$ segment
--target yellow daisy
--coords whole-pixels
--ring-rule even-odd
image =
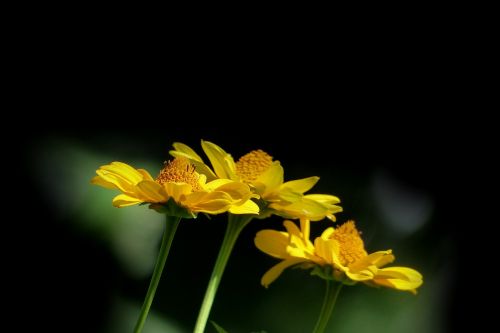
[[[356,228],[354,221],[349,221],[337,228],[328,227],[321,235],[315,239],[314,244],[309,240],[309,221],[302,219],[300,229],[291,221],[283,221],[287,232],[281,232],[273,230],[263,230],[257,233],[255,240],[255,246],[267,254],[282,260],[263,275],[261,282],[267,288],[286,268],[297,265],[303,269],[314,268],[314,273],[326,279],[336,280],[346,284],[352,284],[360,282],[373,286],[383,286],[399,290],[409,291],[416,294],[416,289],[423,283],[421,274],[413,269],[405,267],[382,267],[394,261],[395,258],[391,250],[381,251],[367,254],[359,232]]]
[[[117,189],[123,193],[113,198],[113,206],[122,207],[144,203],[151,203],[153,208],[171,215],[179,215],[183,217],[193,217],[200,212],[211,214],[218,214],[228,211],[234,214],[259,214],[259,207],[250,199],[257,197],[246,184],[225,179],[214,179],[207,183],[206,176],[196,172],[194,166],[185,158],[180,157],[166,163],[155,180],[145,169],[136,169],[122,162],[112,162],[111,164],[102,166],[96,171],[97,175],[90,182],[109,189]]]
[[[276,214],[288,218],[306,218],[312,221],[322,220],[325,216],[335,221],[334,214],[343,210],[337,205],[340,201],[336,196],[324,194],[303,194],[312,188],[318,181],[320,177],[310,177],[302,179],[284,182],[284,171],[279,161],[274,161],[270,155],[261,150],[254,150],[243,156],[236,163],[232,157],[220,147],[210,142],[202,140],[201,145],[211,164],[212,168],[206,165],[202,159],[193,149],[182,143],[174,143],[174,150],[170,151],[173,156],[187,158],[196,168],[198,172],[205,175],[209,179],[228,179],[249,185],[254,193],[260,196],[261,211],[258,218],[265,218],[272,214]]]

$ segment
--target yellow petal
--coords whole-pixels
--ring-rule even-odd
[[[231,156],[227,153],[220,147],[210,142],[202,140],[201,144],[203,149],[205,153],[209,159],[216,174],[220,178],[235,179],[235,165],[234,161]]]
[[[416,289],[422,285],[423,281],[422,275],[417,271],[413,269],[405,267],[389,267],[385,268],[379,269],[376,275],[373,280],[374,283],[399,290],[403,290],[413,292],[411,293],[416,293]]]
[[[328,204],[333,204],[340,203],[340,199],[337,197],[332,195],[320,194],[308,194],[304,196],[304,197],[308,199],[313,200],[317,202]]]
[[[221,214],[227,212],[231,207],[230,203],[226,200],[220,199],[216,199],[218,200],[204,201],[200,202],[194,205],[189,205],[188,207],[191,211],[196,212],[201,212],[209,214]]]
[[[308,239],[307,240],[310,238],[310,221],[307,219],[301,218],[300,221],[300,225],[301,229],[304,239]]]
[[[138,204],[143,202],[143,201],[134,197],[124,194],[120,194],[113,199],[113,206],[120,208],[122,207],[134,205]]]
[[[291,258],[293,259],[288,259],[281,262],[274,266],[269,270],[265,273],[261,280],[261,284],[265,287],[267,288],[271,283],[279,277],[284,270],[285,269],[291,266],[304,262],[304,259],[303,259]]]
[[[336,268],[343,268],[339,263],[338,259],[339,251],[340,251],[338,242],[333,239],[329,239],[325,240],[320,237],[317,237],[314,243],[316,254],[330,264],[337,264],[339,267]]]
[[[217,177],[213,171],[200,159],[198,160],[199,156],[195,154],[195,156],[184,152],[173,150],[169,152],[171,156],[178,157],[182,157],[187,158],[190,162],[190,163],[194,165],[197,173],[204,175],[210,180],[216,179]]]
[[[179,183],[167,182],[163,184],[166,194],[168,197],[172,197],[176,202],[180,204],[181,202],[185,200],[185,196],[191,193],[192,193],[192,186],[189,184],[183,183]]]
[[[240,205],[235,206],[234,204],[229,210],[230,213],[235,214],[259,214],[259,207],[256,203],[251,200],[247,200],[247,201]]]
[[[118,175],[126,180],[132,184],[136,184],[143,179],[143,175],[136,170],[132,167],[124,163],[120,162],[112,162],[110,165],[106,165],[101,167],[102,170],[105,170]]]
[[[287,182],[281,185],[282,190],[283,189],[290,189],[295,192],[300,193],[302,193],[306,192],[312,188],[318,182],[319,178],[320,177],[313,176],[315,177],[309,177],[307,178],[290,181]]]
[[[96,173],[102,180],[115,186],[121,191],[127,193],[135,193],[135,184],[131,183],[130,181],[115,173],[102,169],[97,169]]]
[[[215,191],[217,192],[194,192],[187,195],[182,203],[183,206],[188,207],[191,211],[198,212],[203,212],[211,214],[219,214],[227,211],[230,209],[233,202],[230,196],[223,192]]]
[[[137,185],[138,190],[142,193],[141,197],[145,199],[144,201],[153,203],[166,202],[168,198],[164,187],[157,182],[148,180],[144,180]]]
[[[379,269],[377,273],[376,278],[395,278],[410,281],[422,281],[422,275],[417,271],[413,269],[406,267],[388,267],[386,268]]]
[[[323,204],[309,199],[304,198],[299,201],[289,204],[276,203],[276,202],[270,204],[269,207],[276,210],[276,211],[285,213],[285,214],[294,218],[306,218],[312,221],[318,221],[324,219],[325,216],[330,213],[329,207],[328,207]]]
[[[109,182],[104,180],[103,178],[99,176],[96,176],[91,179],[91,184],[97,185],[108,189],[119,189],[117,186],[112,183]]]
[[[234,202],[233,201],[229,195],[223,192],[219,191],[208,192],[206,191],[196,191],[198,192],[193,192],[187,195],[185,199],[187,205],[188,204],[197,204],[202,202],[206,202],[216,200],[222,200],[226,201],[228,205],[232,204]]]
[[[368,256],[369,260],[376,266],[379,268],[391,263],[395,260],[395,256],[392,254],[392,250],[388,250],[384,251],[378,251],[369,255]],[[376,258],[373,258],[372,256],[378,254],[380,255]]]
[[[258,195],[252,193],[249,187],[244,183],[225,180],[214,180],[205,187],[209,188],[213,188],[213,190],[227,193],[233,200],[238,201],[242,200],[241,204],[251,198],[258,198]]]
[[[231,183],[233,183],[233,181],[229,179],[215,179],[205,184],[204,188],[209,191],[213,191],[217,189],[218,187]]]
[[[314,260],[310,257],[314,255],[314,246],[308,238],[307,239],[301,229],[299,229],[295,223],[289,220],[285,220],[283,223],[289,235],[289,248],[287,249],[288,253],[292,256],[307,258],[312,260]]]
[[[141,172],[126,164],[121,162],[112,162],[111,164],[102,166],[96,171],[97,175],[101,177],[104,181],[113,184],[120,190],[125,193],[130,194],[134,194],[136,191],[136,184],[143,180],[144,176]]]
[[[144,180],[147,180],[154,181],[154,180],[147,170],[143,169],[137,169],[138,172],[142,175]]]
[[[284,176],[284,171],[279,161],[274,161],[272,165],[263,173],[255,180],[254,185],[263,196],[270,194],[279,188],[280,185],[283,184]]]
[[[289,234],[295,236],[299,238],[302,238],[303,235],[297,225],[293,222],[289,220],[285,220],[283,223],[288,233]]]
[[[289,243],[289,235],[284,232],[280,232],[273,230],[260,230],[256,235],[254,242],[257,248],[261,251],[269,255],[280,259],[284,259],[289,258],[289,256],[286,249]]]
[[[328,240],[334,232],[334,228],[333,227],[329,227],[323,231],[321,235],[321,238],[325,240]]]
[[[349,266],[350,270],[354,272],[362,270],[371,265],[378,267],[381,267],[389,263],[393,262],[395,258],[390,249],[385,251],[379,251],[372,253],[367,256],[360,259]]]
[[[347,269],[348,270],[344,270],[344,271],[349,278],[354,281],[365,281],[372,280],[374,276],[374,274],[368,269],[361,270],[356,272],[352,272],[351,270]]]
[[[207,180],[207,176],[204,174],[199,174],[198,179],[198,183],[202,189],[203,187],[204,189],[205,184],[206,186]]]
[[[280,190],[276,192],[271,196],[270,194],[265,195],[267,201],[272,202],[277,202],[281,201],[284,203],[290,203],[290,204],[300,200],[304,197],[302,193],[294,192],[293,190],[289,189],[281,189],[280,187]]]
[[[175,142],[173,145],[174,148],[176,152],[180,152],[190,157],[189,159],[192,159],[199,162],[203,162],[202,158],[192,149],[188,146],[184,144],[179,142]]]

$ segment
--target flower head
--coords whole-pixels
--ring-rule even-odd
[[[122,162],[112,162],[111,164],[102,166],[96,171],[97,175],[90,182],[106,188],[119,190],[123,193],[116,196],[113,200],[114,207],[122,207],[144,203],[150,203],[152,208],[173,215],[181,215],[185,217],[193,217],[199,212],[211,214],[218,214],[228,211],[235,214],[258,214],[260,208],[250,199],[257,196],[252,193],[247,185],[226,179],[216,179],[207,183],[206,176],[195,171],[195,167],[185,158],[180,157],[166,163],[155,180],[145,169],[136,169]]]
[[[318,181],[320,177],[310,177],[302,179],[284,182],[284,171],[279,161],[274,161],[270,155],[262,150],[254,150],[241,157],[235,162],[232,156],[215,144],[207,141],[202,141],[201,145],[211,164],[212,168],[205,164],[201,157],[192,149],[183,143],[174,143],[174,150],[169,152],[176,157],[185,157],[194,165],[199,173],[203,174],[209,179],[228,179],[246,184],[261,198],[261,212],[258,218],[265,218],[272,214],[276,214],[288,218],[306,218],[313,221],[321,220],[326,217],[335,220],[334,214],[341,211],[341,207],[337,205],[340,201],[336,196],[324,194],[313,194],[305,195]]]
[[[391,250],[381,251],[368,254],[365,249],[364,244],[356,227],[354,221],[349,221],[337,228],[329,227],[320,236],[315,239],[314,244],[309,240],[309,220],[301,220],[301,226],[300,230],[291,220],[283,222],[287,232],[280,232],[273,230],[263,230],[257,233],[255,243],[260,250],[282,261],[266,272],[262,278],[261,282],[266,288],[271,283],[288,267],[299,265],[302,269],[314,268],[313,273],[323,278],[337,280],[347,284],[352,284],[360,282],[373,286],[383,286],[395,289],[409,291],[416,294],[416,289],[422,284],[422,277],[420,273],[410,268],[404,267],[382,267],[394,261],[395,258]]]

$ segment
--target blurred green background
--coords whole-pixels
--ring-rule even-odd
[[[183,126],[174,123],[162,129],[144,128],[137,122],[117,129],[41,131],[27,142],[25,164],[39,199],[31,209],[37,212],[38,222],[31,230],[35,237],[36,256],[32,272],[35,277],[36,299],[28,308],[49,315],[56,311],[60,319],[53,324],[53,331],[131,333],[147,288],[162,234],[163,217],[146,207],[113,208],[111,202],[116,192],[89,185],[90,180],[99,166],[116,160],[149,170],[154,176],[169,157],[168,151],[174,141],[184,142],[201,153],[199,142],[202,138],[219,144],[236,159],[253,149],[263,149],[282,162],[287,180],[317,175],[322,178],[312,192],[335,194],[341,198],[344,211],[338,215],[338,222],[355,219],[369,252],[392,248],[396,256],[395,265],[415,268],[424,275],[424,283],[417,296],[393,290],[372,288],[362,285],[343,288],[327,332],[439,333],[448,331],[456,281],[453,277],[457,268],[456,235],[449,225],[443,205],[445,167],[429,162],[424,153],[440,148],[418,140],[409,127],[400,126],[384,133],[373,132],[361,137],[347,129],[318,127],[305,123],[300,127]],[[256,250],[253,239],[257,231],[266,228],[282,229],[282,219],[273,217],[266,220],[254,220],[243,232],[228,263],[210,318],[230,332],[304,333],[312,330],[320,308],[324,289],[323,281],[300,269],[289,269],[266,290],[259,283],[261,275],[277,261]],[[144,333],[191,332],[225,228],[225,215],[208,219],[202,215],[198,220],[184,220],[179,226]],[[332,222],[324,221],[313,224],[314,237]],[[58,303],[57,311],[50,308],[50,302]],[[209,325],[206,332],[216,332]]]

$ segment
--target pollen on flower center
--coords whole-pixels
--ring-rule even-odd
[[[335,229],[334,233],[332,234],[331,238],[337,240],[339,244],[339,248],[340,252],[339,258],[342,265],[347,266],[368,255],[364,248],[364,243],[360,236],[359,232],[356,228],[354,221],[348,221],[339,227]]]
[[[194,191],[201,190],[198,180],[199,180],[199,175],[195,172],[195,168],[186,158],[180,157],[173,160],[164,163],[164,166],[160,173],[156,179],[159,184],[163,184],[168,182],[185,183],[191,185]]]
[[[268,154],[260,149],[258,150],[254,150],[243,156],[236,162],[236,172],[238,176],[240,176],[241,180],[248,183],[254,181],[264,172],[272,165],[273,158]]]

